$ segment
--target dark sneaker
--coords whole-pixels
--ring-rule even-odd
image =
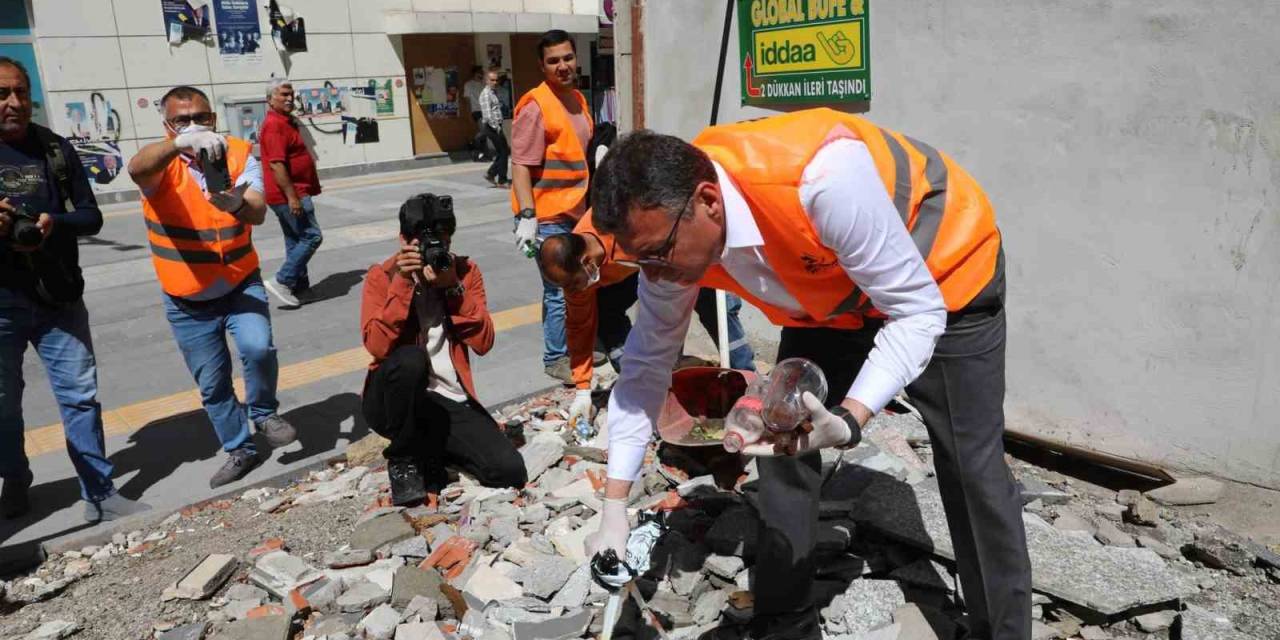
[[[390,460],[388,464],[387,472],[389,477],[393,504],[397,506],[416,506],[421,504],[426,497],[426,492],[423,479],[416,463],[410,460]]]
[[[30,504],[28,492],[33,482],[33,474],[28,468],[23,475],[3,480],[3,488],[0,492],[0,515],[7,519],[17,518],[27,513],[30,509]]]
[[[492,175],[486,174],[484,177],[486,181],[490,183],[494,187],[500,186],[500,184],[496,177]]]
[[[89,523],[112,521],[151,509],[149,504],[127,499],[117,493],[99,502],[85,501],[84,518]]]
[[[544,372],[549,376],[558,380],[565,385],[570,385],[574,384],[569,359],[565,357],[559,359],[544,367]]]
[[[745,625],[724,625],[711,630],[699,636],[699,640],[822,640],[822,634],[816,609],[810,608],[800,612],[771,616],[758,615]]]
[[[228,453],[228,458],[224,465],[210,478],[209,485],[211,489],[233,482],[242,478],[262,462],[256,451],[244,449],[238,449]]]
[[[296,441],[297,437],[296,428],[277,414],[268,417],[259,422],[255,422],[256,430],[265,436],[268,442],[273,448],[281,447]]]

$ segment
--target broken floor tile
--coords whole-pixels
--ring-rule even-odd
[[[285,551],[274,551],[259,557],[249,574],[250,580],[282,601],[291,590],[320,578],[323,574],[312,567],[304,560]]]
[[[577,563],[570,559],[561,556],[541,555],[535,559],[521,571],[521,580],[525,592],[534,596],[545,599],[549,598],[564,586],[570,576],[577,569]]]
[[[920,587],[951,593],[956,592],[956,581],[949,569],[935,560],[926,557],[896,569],[890,573],[889,577],[904,583]]]
[[[513,640],[565,640],[582,636],[586,631],[592,620],[594,615],[592,611],[584,609],[573,612],[561,617],[541,622],[518,622],[512,625]]]
[[[361,620],[357,627],[362,637],[368,640],[391,640],[400,621],[401,613],[386,603],[377,607]]]
[[[1208,477],[1189,477],[1179,479],[1173,484],[1149,491],[1145,495],[1152,500],[1163,505],[1176,506],[1210,504],[1218,501],[1223,494],[1224,486],[1222,482]]]
[[[263,617],[246,619],[234,622],[228,625],[212,637],[212,640],[288,640],[291,624],[288,616],[282,615],[274,615]]]
[[[1195,593],[1196,586],[1169,567],[1151,550],[1107,547],[1058,531],[1033,514],[1023,514],[1033,572],[1033,586],[1036,590],[1107,615],[1115,615],[1135,607],[1171,601]],[[879,481],[863,495],[854,514],[869,527],[952,560],[954,555],[936,480],[929,479],[913,487],[889,480]]]
[[[339,611],[345,613],[362,611],[386,602],[390,599],[391,593],[380,586],[370,582],[362,581],[353,585],[338,597],[335,604]]]
[[[1185,640],[1254,640],[1253,636],[1237,631],[1230,619],[1217,612],[1211,611],[1195,605],[1188,605],[1186,610],[1179,615],[1180,639]]]
[[[565,447],[564,439],[557,435],[544,433],[536,436],[523,447],[519,451],[525,463],[528,481],[533,482],[548,469],[556,464],[563,458]]]
[[[1019,481],[1023,503],[1028,504],[1035,500],[1041,500],[1044,505],[1055,505],[1064,504],[1070,501],[1072,497],[1070,493],[1060,490],[1033,476],[1028,476]]]

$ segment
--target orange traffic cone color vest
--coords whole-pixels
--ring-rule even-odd
[[[165,169],[165,175],[155,193],[143,197],[143,208],[154,267],[164,292],[174,296],[187,297],[198,294],[220,279],[235,285],[256,271],[260,261],[251,241],[251,227],[210,204],[200,185],[189,173],[187,161],[180,157],[174,159]],[[228,168],[232,184],[238,180],[245,167],[251,151],[250,142],[229,136],[226,153]]]
[[[705,129],[693,142],[723,168],[744,197],[764,240],[763,254],[787,290],[805,310],[804,316],[768,305],[740,286],[719,264],[708,270],[700,284],[739,293],[761,309],[775,325],[861,328],[864,316],[883,318],[839,264],[834,252],[822,244],[800,201],[799,188],[803,171],[820,148],[834,139],[849,138],[862,141],[870,151],[880,177],[942,293],[949,312],[964,308],[992,279],[998,266],[1001,240],[992,208],[980,185],[952,159],[925,143],[880,127],[861,117],[821,108]]]
[[[538,221],[548,220],[573,209],[586,197],[589,178],[588,166],[584,151],[586,141],[579,141],[567,111],[552,89],[544,82],[521,97],[514,109],[516,116],[531,101],[536,100],[540,110],[548,142],[543,163],[540,167],[530,168],[534,206]],[[575,90],[573,94],[591,124],[590,110],[582,94]],[[519,213],[520,206],[512,189],[511,204],[513,213]]]

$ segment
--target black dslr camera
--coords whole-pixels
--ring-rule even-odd
[[[10,240],[11,244],[17,247],[32,249],[39,247],[43,240],[43,234],[37,225],[38,215],[31,212],[24,204],[17,204],[10,214],[12,218]]]
[[[454,214],[452,197],[448,195],[439,195],[425,193],[410,197],[402,206],[399,213],[401,235],[408,240],[418,239],[423,264],[438,272],[446,271],[452,268],[452,259],[449,252],[449,242],[442,236],[447,235],[451,237],[456,228],[456,219]]]

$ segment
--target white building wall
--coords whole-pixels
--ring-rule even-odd
[[[119,144],[125,165],[139,147],[163,136],[162,121],[154,102],[168,89],[179,84],[191,84],[209,93],[222,131],[228,128],[221,101],[230,97],[264,97],[265,82],[272,74],[289,77],[299,89],[331,83],[335,86],[365,85],[369,80],[393,82],[394,113],[379,116],[380,142],[346,146],[337,132],[341,127],[338,117],[317,117],[309,129],[322,168],[406,159],[413,157],[407,96],[399,37],[386,35],[384,10],[411,10],[411,0],[285,0],[306,22],[308,52],[278,53],[272,44],[266,9],[257,1],[262,38],[261,63],[242,66],[226,64],[215,44],[190,41],[171,47],[165,36],[163,16],[159,0],[34,0],[32,25],[51,124],[63,136],[72,133],[65,104],[90,101],[92,93],[99,92],[120,116]],[[123,173],[108,184],[94,185],[99,192],[130,191],[135,187]]]

